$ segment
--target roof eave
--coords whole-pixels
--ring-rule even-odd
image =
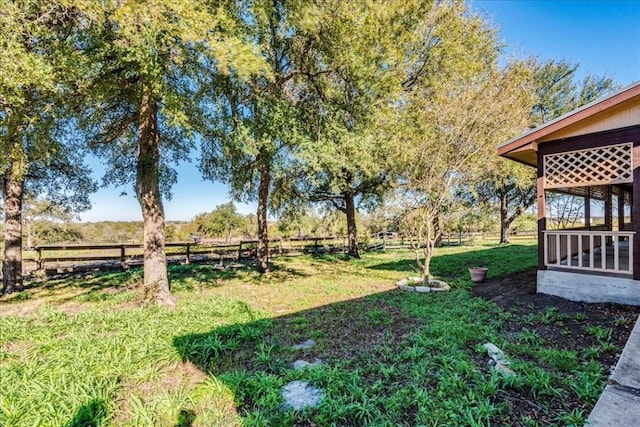
[[[533,129],[521,135],[511,139],[505,142],[498,147],[498,155],[507,157],[506,154],[524,148],[527,144],[536,143],[542,138],[552,133],[581,121],[589,117],[620,104],[640,95],[640,81],[639,81],[605,98],[599,99]]]

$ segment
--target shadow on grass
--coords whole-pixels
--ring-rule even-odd
[[[407,339],[426,325],[426,320],[409,315],[401,306],[408,298],[418,303],[422,298],[394,290],[347,301],[339,302],[271,319],[261,319],[248,323],[223,326],[208,332],[174,337],[173,345],[183,360],[193,363],[202,371],[224,382],[234,395],[236,407],[241,415],[247,417],[248,425],[262,417],[274,425],[291,425],[316,419],[318,409],[309,409],[300,413],[284,410],[280,403],[280,388],[292,380],[307,380],[324,389],[334,388],[331,399],[336,402],[353,398],[350,393],[355,392],[339,382],[330,383],[342,374],[328,375],[322,371],[359,372],[358,387],[384,380],[380,366],[393,364],[393,360],[407,346]],[[342,425],[360,425],[355,405],[333,420],[341,420]],[[292,364],[299,359],[309,362],[321,360],[323,365],[313,370],[294,370]],[[295,349],[295,346],[311,339],[315,341],[315,345],[307,349]]]
[[[79,408],[75,416],[68,422],[63,427],[98,427],[106,425],[107,413],[107,408],[103,400],[98,399],[94,399]],[[182,409],[178,415],[178,418],[175,427],[192,427],[196,417],[195,411]]]
[[[438,254],[432,259],[431,266],[432,274],[437,277],[447,278],[468,276],[467,268],[481,264],[488,267],[488,278],[495,278],[502,277],[516,271],[522,271],[537,267],[537,245],[529,245],[511,244],[491,247],[479,247],[475,250],[466,250],[460,253],[448,254]],[[418,275],[420,274],[414,259],[403,259],[397,261],[387,262],[369,266],[368,269],[398,271]]]
[[[196,418],[196,413],[192,410],[188,410],[182,409],[179,414],[178,416],[178,420],[175,426],[176,427],[192,427],[194,422]]]
[[[33,281],[26,283],[24,291],[7,296],[0,300],[0,304],[8,304],[25,301],[32,298],[30,292],[43,290],[54,296],[57,303],[76,301],[88,302],[93,301],[105,301],[120,293],[130,291],[138,287],[143,281],[143,269],[139,267],[133,267],[124,271],[88,271],[69,273],[45,280]],[[221,286],[227,281],[237,279],[243,279],[258,284],[266,279],[255,272],[255,267],[249,263],[238,263],[222,268],[216,263],[193,263],[188,265],[168,265],[168,272],[172,291],[189,291],[200,288],[213,288]],[[304,277],[308,274],[293,268],[288,268],[277,263],[272,263],[272,273],[268,276],[270,281],[283,281],[298,277]]]
[[[64,427],[98,427],[105,424],[107,413],[105,402],[99,399],[94,399],[79,408],[76,414]]]

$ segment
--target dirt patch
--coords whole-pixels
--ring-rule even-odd
[[[597,340],[593,333],[587,333],[586,328],[593,330],[599,326],[603,329],[611,330],[611,342],[622,349],[640,313],[640,307],[609,303],[587,303],[575,302],[549,295],[536,293],[536,270],[531,270],[476,285],[472,291],[473,295],[488,299],[515,315],[508,329],[516,329],[524,327],[537,330],[538,334],[559,347],[572,348],[583,346],[598,345]],[[607,366],[615,364],[618,355],[606,358]],[[535,321],[527,320],[536,315]]]
[[[509,321],[504,322],[501,333],[515,341],[525,333],[542,340],[549,347],[564,349],[582,354],[590,349],[594,349],[593,358],[605,368],[602,374],[604,382],[616,363],[640,313],[640,307],[608,303],[584,303],[570,301],[562,298],[536,293],[536,270],[531,270],[475,285],[471,294],[494,302],[512,315]],[[536,399],[532,396],[518,391],[514,391],[500,397],[510,402],[515,412],[521,417],[528,417],[542,423],[554,421],[534,403]],[[585,406],[571,394],[567,393],[563,398],[563,405],[583,410],[586,415],[593,408]],[[517,355],[522,360],[528,360],[527,354]],[[538,364],[544,365],[544,361],[529,359]]]

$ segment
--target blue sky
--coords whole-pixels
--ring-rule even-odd
[[[538,56],[541,60],[561,59],[580,64],[579,73],[580,78],[589,73],[596,75],[608,75],[624,86],[640,80],[640,0],[615,1],[488,0],[477,0],[469,3],[473,9],[480,12],[500,30],[500,41],[507,45],[504,55],[519,57]],[[178,182],[173,188],[173,199],[164,203],[166,220],[189,220],[199,213],[213,210],[216,206],[228,201],[228,188],[222,184],[203,181],[194,163],[188,163],[178,166]],[[93,209],[80,215],[81,221],[124,220],[142,220],[140,210],[131,186],[120,188],[104,188],[92,196]],[[235,204],[241,213],[255,213],[255,205]],[[98,160],[92,159],[91,164],[97,177],[103,171]],[[119,196],[124,191],[128,192],[126,196]]]

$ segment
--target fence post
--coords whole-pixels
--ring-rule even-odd
[[[44,269],[44,263],[45,263],[42,252],[42,248],[40,247],[38,247],[36,248],[37,252],[37,261],[38,269],[40,270]]]
[[[120,247],[120,260],[121,268],[124,270],[128,269],[128,267],[126,261],[126,251],[125,246],[123,243]]]
[[[239,242],[238,253],[238,263],[241,259],[242,251],[242,241]]]
[[[187,243],[186,246],[186,258],[185,263],[188,265],[190,262],[190,243]]]

